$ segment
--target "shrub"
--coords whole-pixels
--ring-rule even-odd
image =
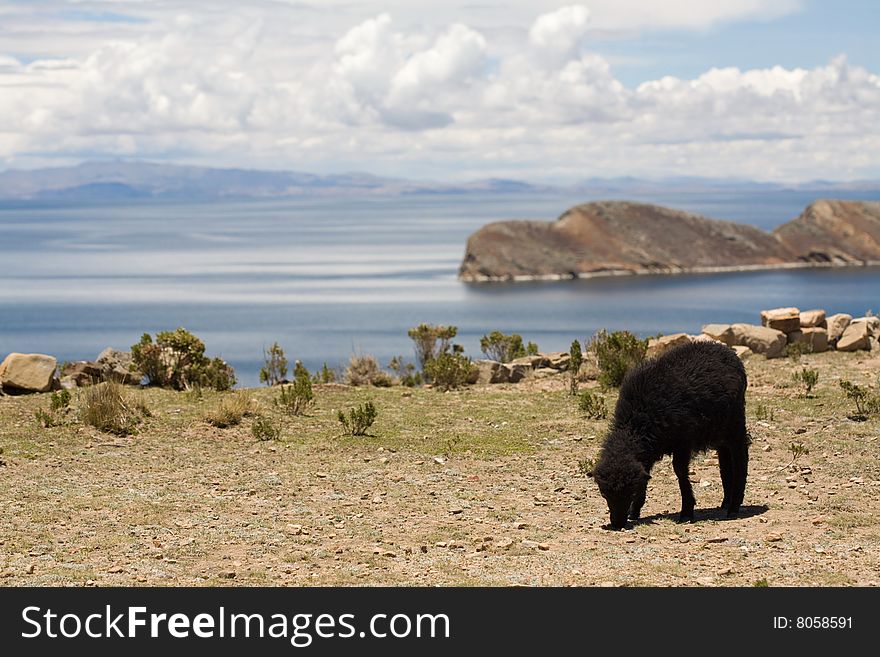
[[[840,380],[839,385],[844,390],[846,397],[855,403],[857,411],[857,418],[864,419],[867,408],[868,394],[868,390],[846,380]]]
[[[809,450],[803,443],[797,442],[792,442],[789,446],[789,451],[792,456],[792,458],[788,465],[794,464],[797,459],[802,455],[809,454]]]
[[[264,350],[264,365],[259,372],[260,381],[265,383],[270,386],[276,385],[285,379],[288,371],[288,362],[283,350],[276,341],[272,346]]]
[[[312,387],[312,379],[310,373],[298,360],[295,366],[294,383],[290,385],[282,385],[275,403],[292,415],[296,416],[303,415],[309,407],[313,404],[314,398]]]
[[[794,362],[798,362],[801,356],[807,354],[812,353],[812,346],[805,342],[799,342],[795,343],[791,343],[787,344],[784,350],[784,355]]]
[[[417,360],[423,371],[428,361],[437,357],[442,354],[448,353],[451,347],[451,341],[457,334],[457,327],[453,326],[422,324],[408,330],[408,336],[413,340]]]
[[[351,386],[372,385],[379,387],[386,387],[392,385],[393,381],[390,375],[380,369],[377,359],[370,355],[360,356],[352,355],[346,372],[346,380]]]
[[[606,419],[608,414],[605,399],[602,395],[589,391],[585,391],[580,394],[578,402],[579,409],[590,419],[599,420]]]
[[[578,377],[581,366],[583,362],[583,356],[579,340],[574,340],[570,347],[570,366],[569,370],[570,374],[570,385],[569,394],[573,396],[578,394],[579,381]]]
[[[812,390],[818,382],[819,374],[817,370],[804,367],[800,372],[795,372],[792,377],[796,383],[802,383],[805,387],[805,396],[809,397]]]
[[[648,341],[639,339],[628,331],[618,331],[610,333],[604,330],[599,330],[591,341],[589,348],[595,355],[600,372],[599,377],[599,383],[604,387],[619,387],[628,371],[633,367],[644,360]]]
[[[455,389],[466,384],[471,375],[472,369],[475,367],[469,358],[457,353],[443,353],[427,362],[424,370],[426,379],[437,388],[443,390]]]
[[[56,412],[69,407],[71,399],[71,395],[68,389],[63,389],[57,392],[53,392],[50,398],[50,411]]]
[[[422,378],[421,373],[417,371],[414,364],[405,362],[402,356],[395,356],[390,361],[388,366],[397,376],[401,384],[408,387],[414,387],[422,384]]]
[[[375,406],[370,400],[350,410],[347,416],[341,409],[338,413],[338,420],[342,425],[346,434],[353,436],[361,436],[366,435],[366,431],[374,422],[378,414]]]
[[[328,366],[326,362],[324,362],[321,369],[316,372],[313,378],[313,382],[317,384],[325,384],[334,383],[336,380],[336,372],[330,368]]]
[[[595,468],[596,462],[595,458],[586,457],[578,460],[578,468],[580,473],[588,477],[592,477]]]
[[[528,349],[524,347],[522,337],[518,334],[513,334],[507,335],[499,331],[494,331],[489,334],[483,336],[480,340],[480,346],[482,351],[489,359],[504,363],[529,355],[537,354],[538,350],[536,343],[529,342]]]
[[[105,432],[120,435],[127,435],[133,433],[136,426],[141,420],[141,415],[147,415],[145,407],[141,404],[132,403],[126,396],[121,384],[114,382],[106,382],[84,388],[81,398],[82,406],[80,412],[82,422]]]
[[[755,416],[757,420],[768,420],[773,421],[775,418],[773,408],[767,405],[762,403],[758,403],[755,409]]]
[[[255,439],[259,441],[277,441],[281,439],[282,429],[280,422],[274,422],[269,418],[263,415],[257,415],[254,419],[251,428],[251,432]]]
[[[154,343],[150,335],[145,333],[138,344],[133,345],[131,351],[135,367],[146,376],[150,385],[181,390],[188,389],[198,385],[222,391],[231,389],[235,382],[234,369],[220,358],[210,359],[204,355],[205,345],[201,340],[181,327],[173,331],[159,332]]]
[[[216,408],[206,413],[204,419],[210,424],[219,428],[224,428],[239,425],[244,417],[252,413],[253,407],[253,401],[250,396],[243,392],[235,392],[223,398]]]
[[[41,409],[36,409],[35,414],[35,418],[38,424],[45,428],[57,426],[63,423],[63,420],[55,413]]]

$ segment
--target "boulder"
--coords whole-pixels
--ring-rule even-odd
[[[765,355],[768,359],[782,356],[787,341],[785,333],[768,327],[745,324],[732,324],[731,329],[734,339],[734,345],[746,346],[756,353]]]
[[[570,366],[570,354],[567,352],[552,352],[545,354],[540,354],[544,360],[544,366],[560,371],[567,371]]]
[[[821,327],[805,327],[800,330],[788,334],[788,344],[797,344],[802,343],[808,345],[810,353],[820,353],[828,350],[828,333],[826,329]]]
[[[522,365],[527,367],[530,369],[536,369],[542,366],[546,359],[540,355],[531,355],[512,360],[509,364],[512,365]]]
[[[692,340],[690,336],[685,333],[678,333],[656,338],[650,338],[648,342],[646,356],[648,358],[652,358],[660,355],[664,353],[672,347],[684,344],[689,344]]]
[[[740,359],[744,360],[752,355],[754,352],[748,347],[740,345],[736,345],[731,347],[735,352]]]
[[[866,317],[854,318],[851,322],[851,324],[862,323],[868,324],[869,328],[872,332],[873,335],[880,331],[880,317],[874,316],[864,316]]]
[[[768,310],[764,310],[760,312],[762,326],[780,331],[787,334],[800,329],[800,313],[799,309],[792,307],[787,308],[779,308]]]
[[[501,367],[507,371],[507,381],[511,383],[517,383],[526,377],[532,370],[530,365],[511,362],[512,363],[503,364]]]
[[[63,366],[61,370],[62,383],[65,381],[72,381],[75,387],[82,387],[94,384],[103,381],[103,370],[99,364],[89,361],[76,361],[78,362],[68,363]]]
[[[837,349],[840,351],[870,350],[872,346],[872,339],[875,334],[875,323],[868,321],[858,321],[861,320],[868,320],[876,318],[861,318],[852,321],[837,342]]]
[[[139,384],[143,378],[143,374],[134,371],[133,364],[133,359],[131,353],[118,350],[108,347],[99,354],[95,362],[101,368],[104,379],[121,383],[135,385]]]
[[[492,360],[478,360],[474,362],[479,373],[477,382],[487,384],[503,383],[507,382],[508,372],[500,362]]]
[[[29,392],[46,392],[52,390],[57,363],[54,357],[41,354],[23,354],[14,352],[9,354],[0,365],[0,386],[6,393]]]
[[[800,312],[800,328],[827,327],[825,310],[818,309],[817,309]]]
[[[733,347],[734,341],[734,337],[731,325],[727,324],[707,324],[702,327],[702,334],[707,336],[712,339],[723,343]]]
[[[709,335],[704,333],[700,334],[695,336],[693,335],[689,336],[692,342],[714,342],[722,344],[727,344]]]
[[[852,321],[852,316],[844,313],[839,313],[827,317],[826,321],[828,334],[828,342],[833,345],[837,343],[839,339]]]

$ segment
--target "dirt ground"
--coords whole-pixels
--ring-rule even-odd
[[[745,506],[739,519],[727,520],[715,509],[723,496],[714,452],[694,458],[692,476],[698,503],[695,523],[677,524],[678,489],[668,458],[654,468],[643,519],[623,532],[608,531],[606,505],[579,462],[596,456],[608,421],[585,419],[568,393],[565,376],[444,393],[428,389],[316,387],[317,403],[305,417],[286,417],[281,441],[257,442],[250,433],[250,419],[228,430],[212,427],[201,419],[221,395],[132,390],[153,412],[134,436],[118,438],[76,422],[74,409],[61,427],[41,428],[34,419],[35,409],[48,407],[48,394],[0,399],[0,585],[373,585],[778,586],[877,585],[880,580],[880,418],[850,419],[855,410],[837,383],[842,377],[877,391],[880,355],[829,353],[802,357],[800,361],[747,359],[750,382],[748,416],[753,442]],[[367,399],[374,401],[380,413],[367,438],[342,437],[335,412]],[[804,366],[819,370],[819,385],[809,399],[790,377]],[[266,412],[282,416],[272,402],[273,390],[249,391]],[[791,443],[801,444],[808,452],[797,455]]]

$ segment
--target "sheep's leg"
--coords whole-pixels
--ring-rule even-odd
[[[629,517],[631,520],[635,520],[639,519],[642,506],[643,506],[646,498],[647,480],[644,485],[638,490],[637,490],[631,505]]]
[[[731,448],[731,452],[733,469],[733,478],[734,486],[727,514],[729,518],[736,517],[743,501],[748,469],[748,441],[744,439],[741,444]]]
[[[730,451],[727,446],[723,445],[717,449],[720,472],[724,494],[723,500],[721,504],[722,509],[729,508],[732,496],[734,485],[732,474],[732,467]]]
[[[691,453],[689,449],[685,448],[677,450],[673,453],[673,469],[678,479],[682,500],[682,506],[679,520],[684,521],[693,520],[694,516],[694,509],[696,502],[688,475]]]

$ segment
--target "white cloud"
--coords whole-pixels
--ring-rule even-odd
[[[238,11],[214,11],[211,4],[166,0],[167,4],[133,3],[123,10],[148,14],[152,21],[141,26],[125,24],[114,39],[101,27],[96,43],[72,55],[27,60],[18,49],[0,53],[0,165],[15,166],[116,155],[242,166],[267,166],[321,171],[361,169],[395,175],[463,178],[486,175],[575,179],[589,176],[690,174],[782,179],[876,177],[880,160],[875,124],[880,114],[880,77],[839,57],[819,68],[712,69],[690,80],[667,76],[629,89],[616,78],[607,60],[590,51],[590,30],[617,25],[628,15],[637,27],[636,11],[667,11],[666,24],[705,26],[717,21],[790,9],[791,2],[637,3],[631,0],[566,6],[547,13],[535,3],[512,3],[511,21],[527,6],[535,10],[520,24],[518,42],[497,44],[491,31],[453,20],[440,24],[424,21],[418,26],[394,13],[378,13],[329,33],[314,26],[335,24],[330,12],[294,5],[275,15],[277,3],[255,2]],[[391,1],[386,5],[405,16],[409,10]],[[21,34],[24,23],[18,18],[10,33]],[[684,17],[686,3],[698,17]],[[441,5],[428,3],[439,16]]]

